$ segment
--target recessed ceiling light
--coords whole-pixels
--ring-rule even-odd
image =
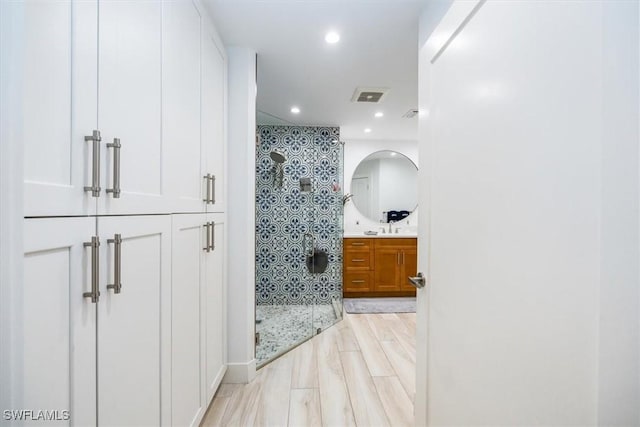
[[[364,131],[366,133],[370,133],[372,130],[369,128],[365,128]]]
[[[384,113],[382,112],[376,112],[374,116],[377,118],[380,118],[384,116]]]
[[[298,114],[300,113],[300,109],[298,107],[294,106],[295,107],[292,107],[290,111],[292,111],[290,112],[294,114]]]
[[[325,41],[328,43],[333,44],[337,43],[340,39],[340,35],[337,32],[331,31],[332,32],[328,32],[325,37]]]

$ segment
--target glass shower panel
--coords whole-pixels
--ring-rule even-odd
[[[259,141],[256,153],[256,329],[257,336],[256,359],[260,366],[308,339],[340,318],[341,312],[342,198],[342,146],[339,142],[339,128],[259,125],[258,129]],[[340,316],[335,310],[337,300],[340,308]]]

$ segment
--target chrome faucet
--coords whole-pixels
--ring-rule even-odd
[[[396,223],[395,222],[394,220],[390,220],[389,222],[389,226],[388,233],[391,234],[392,232],[392,224]]]

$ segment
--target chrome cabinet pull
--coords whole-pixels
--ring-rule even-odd
[[[91,303],[98,303],[100,294],[98,287],[99,277],[99,248],[100,244],[98,236],[91,236],[91,242],[84,242],[83,247],[91,247],[91,291],[82,293],[84,298],[91,298]]]
[[[210,241],[211,242],[210,246],[210,250],[213,251],[215,250],[215,222],[211,222],[210,225],[211,238]]]
[[[92,185],[83,187],[85,192],[91,191],[92,197],[99,197],[101,189],[100,186],[100,149],[99,144],[101,140],[101,135],[99,130],[93,130],[92,135],[84,137],[84,141],[87,142],[92,141]]]
[[[400,265],[400,251],[398,251],[397,254],[397,264]]]
[[[402,263],[404,266],[405,262],[405,254],[403,250],[402,252]]]
[[[114,234],[114,238],[106,240],[108,244],[114,244],[114,284],[108,284],[106,289],[113,289],[115,294],[121,293],[122,284],[121,281],[121,263],[122,259],[121,254],[121,249],[122,241],[121,234]]]
[[[424,287],[426,284],[426,279],[421,272],[419,272],[416,277],[408,277],[408,281],[415,287],[419,289]]]
[[[121,144],[119,138],[114,138],[113,143],[108,143],[106,146],[114,149],[113,154],[113,188],[106,189],[106,193],[112,193],[114,198],[119,198],[121,190],[120,187],[120,154]]]
[[[365,280],[352,280],[352,283],[365,283]]]
[[[206,243],[205,247],[202,249],[206,252],[210,252],[211,250],[211,236],[209,228],[210,227],[210,223],[208,222],[203,226],[205,227]]]
[[[202,177],[206,180],[206,188],[205,197],[203,200],[206,204],[210,203],[211,182],[211,175],[209,174],[206,175]]]
[[[352,242],[352,244],[351,242],[352,246],[364,246],[364,243],[362,242]]]
[[[211,199],[211,203],[214,204],[216,203],[216,189],[215,185],[216,181],[216,177],[215,175],[211,175],[211,179],[212,183],[211,185],[212,191]]]
[[[366,260],[362,259],[352,259],[352,262],[363,262]]]

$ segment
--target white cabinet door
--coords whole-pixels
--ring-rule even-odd
[[[163,2],[162,85],[162,133],[166,148],[165,154],[170,161],[168,168],[168,190],[171,194],[173,212],[205,212],[204,200],[206,187],[204,177],[204,155],[201,149],[200,107],[201,99],[200,81],[201,77],[200,45],[201,37],[201,16],[192,1]]]
[[[202,48],[202,138],[203,154],[205,158],[205,174],[211,174],[214,178],[212,183],[211,200],[207,205],[207,212],[225,212],[226,193],[224,177],[225,171],[226,146],[225,142],[226,102],[225,90],[226,74],[226,65],[225,56],[222,49],[208,33],[204,30]]]
[[[93,0],[72,2],[63,0],[52,2],[24,2],[24,73],[23,100],[24,167],[24,204],[25,216],[82,215],[95,213],[96,199],[83,188],[92,185],[92,142],[85,142],[84,137],[96,129],[97,83],[97,2]]]
[[[167,215],[98,218],[98,228],[101,241],[101,268],[98,341],[99,424],[103,426],[122,425],[168,425],[169,401],[160,401],[168,395],[168,364],[170,360],[170,303],[169,298],[171,274],[171,217]],[[121,238],[119,260],[115,239],[116,234]],[[106,287],[117,283],[122,287],[118,290]],[[121,280],[116,280],[118,273]]]
[[[226,371],[226,295],[225,246],[226,242],[224,216],[223,214],[207,214],[207,221],[213,228],[211,232],[212,250],[205,255],[206,260],[205,289],[204,293],[206,317],[205,329],[206,351],[205,366],[206,364],[205,381],[207,402],[211,401]]]
[[[52,219],[25,219],[24,224],[24,285],[14,287],[15,297],[13,306],[16,311],[16,323],[13,327],[15,339],[10,347],[12,351],[15,399],[13,403],[15,409],[57,410],[60,418],[66,418],[63,411],[67,411],[68,419],[49,423],[48,425],[96,425],[96,374],[95,351],[96,305],[82,295],[91,290],[91,249],[84,247],[83,243],[89,241],[95,232],[95,218],[56,218]],[[43,424],[42,421],[34,421],[33,425]]]
[[[168,212],[169,204],[165,197],[163,160],[165,156],[162,134],[161,90],[162,42],[162,3],[157,1],[140,1],[125,0],[100,2],[99,11],[99,95],[98,118],[103,140],[102,170],[104,193],[99,202],[99,214],[123,214]],[[116,148],[109,148],[106,144],[113,144],[116,137],[121,145],[119,156],[119,175],[114,169],[117,161]],[[119,178],[120,198],[115,197],[114,191],[115,178]]]
[[[171,326],[172,330],[172,382],[172,424],[178,426],[198,425],[206,409],[201,375],[203,371],[204,349],[202,331],[204,327],[203,290],[204,265],[206,253],[203,249],[207,244],[205,214],[186,214],[182,215],[172,215],[172,290],[171,294],[172,310]]]

